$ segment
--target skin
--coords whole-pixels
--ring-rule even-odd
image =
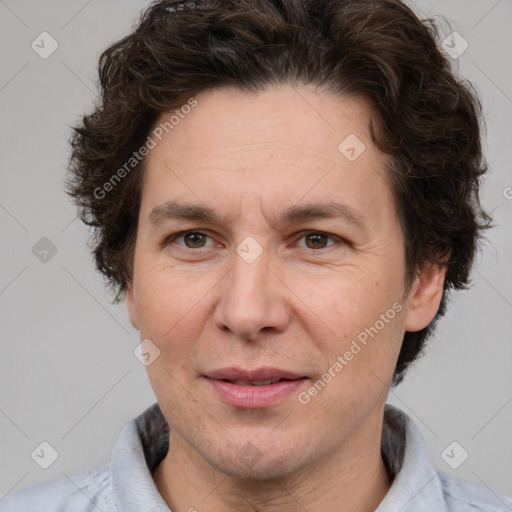
[[[406,293],[403,237],[385,171],[386,157],[375,148],[369,136],[370,106],[364,99],[336,97],[305,87],[282,86],[249,95],[228,87],[205,91],[196,96],[198,104],[147,156],[134,259],[134,276],[127,290],[127,304],[133,326],[160,349],[160,356],[147,368],[150,382],[170,428],[170,452],[153,474],[158,490],[173,512],[200,511],[374,511],[391,486],[379,451],[384,408],[404,332],[422,329],[433,319],[441,300],[444,270],[426,266]],[[250,409],[225,405],[203,376],[207,371],[234,366],[252,369],[273,365],[309,377],[299,391],[308,390],[349,347],[353,341],[398,302],[402,308],[307,405],[300,402],[295,391],[272,408]],[[363,226],[355,226],[343,218],[320,218],[281,224],[276,221],[284,208],[314,202],[325,203],[332,200],[353,207],[361,217]],[[152,209],[172,199],[212,208],[224,219],[220,222],[167,219],[154,223],[148,221]],[[349,161],[337,148],[349,134],[355,134],[367,148],[355,161]],[[263,249],[261,255],[250,264],[237,254],[236,247],[251,235]],[[249,441],[260,457],[249,464],[239,454]],[[186,230],[197,230],[207,236],[186,235],[169,241],[171,235]],[[306,231],[321,231],[319,239]]]

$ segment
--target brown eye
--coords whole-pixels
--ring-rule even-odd
[[[206,242],[211,238],[207,235],[199,231],[184,231],[175,234],[169,237],[165,243],[165,245],[176,243],[179,247],[187,249],[199,249],[208,247]]]
[[[328,243],[329,238],[334,241],[335,237],[326,233],[321,232],[311,231],[303,234],[301,238],[305,240],[305,245],[300,246],[309,249],[318,250],[325,249],[329,247],[335,243]]]
[[[182,235],[184,240],[187,247],[192,248],[199,248],[204,247],[206,240],[207,236],[202,233],[198,232],[188,232]]]
[[[328,236],[322,233],[312,233],[305,236],[306,244],[308,248],[315,249],[321,249],[326,247],[326,240]]]

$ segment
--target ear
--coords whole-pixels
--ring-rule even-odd
[[[415,280],[410,292],[408,306],[405,321],[405,327],[406,331],[414,332],[425,328],[431,321],[437,313],[442,298],[444,281],[446,272],[446,267],[433,264],[428,264],[420,273]]]
[[[126,288],[126,292],[125,294],[127,307],[131,323],[135,329],[139,330],[139,323],[137,307],[136,299],[135,299],[133,287],[133,282],[128,282]]]

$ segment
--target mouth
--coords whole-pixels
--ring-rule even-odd
[[[275,384],[281,382],[287,381],[298,380],[299,379],[276,379],[260,380],[248,381],[236,380],[220,379],[224,382],[228,382],[240,386],[266,386]]]
[[[255,370],[247,370],[236,368],[225,368],[206,373],[204,376],[218,396],[223,402],[234,407],[255,409],[277,405],[294,392],[299,390],[309,378],[294,372],[275,368],[262,368]]]
[[[230,367],[211,371],[204,375],[208,378],[233,382],[250,383],[254,383],[257,385],[266,385],[270,381],[276,382],[282,380],[294,380],[307,377],[302,374],[282,369],[271,367],[263,367],[258,369],[250,370],[234,367]]]

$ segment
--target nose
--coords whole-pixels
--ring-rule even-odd
[[[221,294],[214,316],[215,324],[222,330],[231,332],[241,339],[253,341],[264,332],[272,331],[283,332],[290,322],[290,312],[286,300],[288,288],[277,271],[270,268],[269,261],[264,252],[254,261],[249,263],[237,254],[234,255],[234,261],[231,269],[222,281],[220,292]]]

